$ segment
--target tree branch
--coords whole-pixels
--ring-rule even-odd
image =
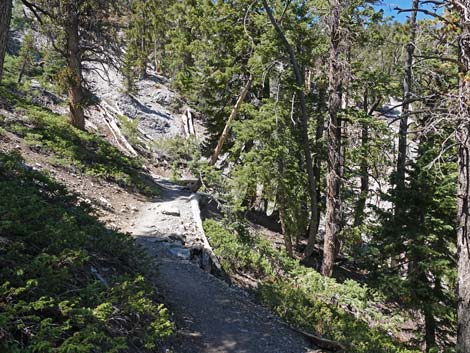
[[[395,7],[394,10],[400,12],[398,13],[407,12],[411,12],[416,11],[421,12],[428,15],[439,19],[444,22],[448,24],[457,25],[458,27],[458,23],[457,23],[450,21],[444,17],[439,15],[434,12],[424,9],[404,9],[397,7]]]

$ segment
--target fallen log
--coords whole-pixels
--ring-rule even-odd
[[[199,203],[200,197],[197,193],[193,193],[190,198],[192,212],[193,214],[193,218],[196,224],[197,229],[200,234],[203,241],[203,252],[207,257],[202,265],[203,269],[209,272],[230,282],[229,278],[223,269],[208,240],[205,234],[201,217]]]
[[[113,135],[119,137],[125,148],[131,155],[135,157],[139,155],[138,154],[132,146],[127,140],[121,132],[121,131],[116,122],[116,119],[105,105],[100,105],[101,109],[104,114],[108,117],[110,121],[107,121],[106,117],[105,120],[113,133]],[[107,103],[104,104],[108,105]]]
[[[309,340],[314,344],[320,348],[335,352],[345,352],[345,347],[339,343],[316,335],[297,328],[288,325],[290,328],[299,333]]]

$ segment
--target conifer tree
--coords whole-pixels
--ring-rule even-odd
[[[17,83],[21,83],[24,74],[26,74],[32,70],[34,62],[34,56],[36,51],[34,43],[34,38],[29,32],[24,36],[22,45],[19,54],[19,71]]]
[[[75,128],[85,129],[85,114],[84,110],[87,104],[86,95],[83,79],[83,63],[88,62],[103,63],[107,65],[112,64],[112,60],[106,59],[107,50],[113,49],[114,30],[111,24],[111,16],[115,7],[110,2],[102,0],[98,1],[82,0],[77,1],[67,0],[37,0],[26,3],[28,7],[32,9],[41,23],[43,32],[49,37],[55,50],[66,60],[66,66],[60,73],[58,78],[68,93],[69,99],[70,122]]]
[[[167,3],[154,0],[135,0],[131,2],[130,14],[128,21],[129,25],[126,31],[126,41],[127,45],[124,65],[130,65],[134,67],[140,78],[144,77],[147,73],[148,65],[152,56],[154,60],[155,70],[159,71],[161,67],[161,56],[165,41],[165,31],[167,22],[164,16],[164,9]],[[126,68],[126,74],[130,74]]]

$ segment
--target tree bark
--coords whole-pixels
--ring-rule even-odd
[[[0,84],[3,77],[3,68],[7,45],[8,39],[8,34],[10,25],[12,9],[12,0],[2,0],[0,3]]]
[[[338,112],[341,106],[342,74],[341,66],[339,60],[340,24],[341,9],[338,0],[330,0],[330,46],[329,69],[329,85],[328,90],[329,102],[328,113],[329,117],[328,126],[328,157],[326,207],[326,225],[323,250],[323,259],[321,272],[324,276],[331,277],[333,272],[333,267],[335,259],[338,236],[341,224],[341,202],[340,198],[341,178],[341,123],[338,118]]]
[[[300,121],[301,129],[300,134],[305,156],[306,167],[307,171],[309,187],[310,205],[310,210],[311,214],[309,228],[309,239],[316,239],[316,231],[318,227],[318,204],[314,171],[310,145],[308,134],[308,119],[304,89],[305,89],[305,81],[304,76],[300,69],[295,57],[294,51],[279,25],[274,17],[270,8],[266,0],[262,0],[263,4],[271,23],[285,47],[289,55],[289,59],[294,72],[295,79],[298,86],[298,94],[300,103],[301,117]]]
[[[457,352],[461,353],[470,352],[470,250],[468,229],[470,228],[470,217],[469,213],[470,197],[470,184],[469,180],[470,176],[470,130],[469,121],[465,121],[465,125],[458,133],[458,138],[460,145],[459,151],[458,172],[458,220],[459,224],[457,236],[458,254],[458,335]],[[467,87],[467,98],[470,94],[470,87]]]
[[[70,5],[67,10],[67,17],[64,23],[64,28],[66,36],[67,50],[67,62],[69,71],[67,76],[70,114],[70,123],[75,127],[82,130],[85,130],[84,97],[82,87],[82,79],[81,54],[79,44],[79,17],[78,10],[75,5]]]
[[[461,64],[459,71],[459,94],[457,140],[459,144],[458,167],[458,184],[457,188],[458,210],[457,252],[458,256],[458,301],[457,324],[457,352],[462,353],[470,352],[470,248],[469,239],[470,217],[469,212],[470,198],[470,107],[468,103],[470,96],[470,83],[467,78],[470,74],[470,21],[467,17],[470,12],[470,0],[460,1],[457,7],[460,13],[460,21],[462,32],[459,38],[459,47],[460,51],[459,60]]]

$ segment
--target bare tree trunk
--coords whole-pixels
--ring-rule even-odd
[[[140,58],[141,62],[140,73],[141,78],[145,78],[147,74],[147,62],[148,60],[146,56],[147,43],[146,39],[147,33],[147,17],[144,11],[142,14],[143,18],[142,19],[143,26],[141,36],[141,49]]]
[[[232,123],[235,119],[238,113],[239,109],[245,98],[251,86],[253,78],[251,75],[243,88],[241,93],[237,100],[236,104],[233,108],[222,133],[220,136],[216,147],[211,158],[209,165],[213,165],[216,163],[226,139],[227,139],[230,129]]]
[[[408,119],[410,111],[410,101],[412,93],[413,67],[413,63],[417,28],[416,11],[419,5],[419,0],[413,0],[412,7],[414,11],[411,12],[410,21],[410,39],[406,46],[406,52],[407,52],[405,64],[405,73],[403,83],[403,100],[402,113],[400,119],[397,163],[396,182],[397,191],[403,191],[405,187],[407,152]],[[398,214],[400,211],[400,207],[396,204]]]
[[[325,276],[330,277],[333,272],[333,267],[335,259],[337,243],[337,239],[341,224],[341,202],[340,198],[341,174],[341,124],[338,118],[338,112],[341,106],[341,91],[342,87],[341,72],[341,68],[339,60],[340,24],[341,9],[338,0],[330,0],[330,47],[329,70],[329,86],[328,90],[329,100],[328,145],[328,164],[327,183],[326,206],[326,225],[323,250],[323,260],[321,272]]]
[[[293,257],[293,253],[292,238],[290,233],[286,226],[286,215],[284,193],[281,186],[277,196],[279,207],[279,217],[280,219],[282,232],[286,249],[287,254],[291,257]]]
[[[355,210],[354,223],[354,228],[362,225],[364,217],[364,212],[368,194],[369,188],[369,178],[367,158],[367,148],[369,141],[369,125],[365,122],[362,123],[361,136],[361,145],[362,151],[361,151],[360,174],[360,193],[357,202]],[[368,113],[368,107],[369,103],[368,94],[368,88],[366,87],[364,92],[363,103],[363,108],[366,113]]]
[[[458,132],[458,138],[460,146],[458,168],[458,218],[459,224],[457,236],[458,254],[458,333],[457,352],[461,353],[470,352],[470,251],[469,236],[468,231],[470,227],[470,217],[469,213],[470,195],[470,115],[467,115],[467,120]],[[466,86],[466,94],[470,95],[470,87],[464,83],[460,86]],[[466,96],[462,96],[463,104],[465,105]],[[464,109],[468,110],[468,106]]]
[[[460,53],[459,60],[461,64],[459,72],[459,102],[457,138],[459,144],[458,167],[458,185],[457,189],[458,205],[458,230],[457,234],[458,270],[458,298],[457,327],[457,352],[462,353],[470,352],[470,246],[469,241],[470,215],[469,213],[470,201],[470,107],[467,103],[470,96],[470,82],[466,79],[470,73],[470,22],[467,17],[470,12],[470,0],[459,2],[460,20],[462,32],[459,39],[459,45]]]
[[[8,34],[10,25],[12,8],[12,0],[1,0],[0,3],[0,84],[3,77],[3,71],[4,59],[6,52],[8,38]]]
[[[424,309],[425,327],[425,337],[426,349],[426,353],[435,352],[437,351],[436,336],[436,326],[437,324],[433,314],[432,306],[430,304],[430,306]]]
[[[319,86],[319,92],[317,112],[317,122],[315,136],[315,154],[313,163],[314,175],[314,180],[316,184],[316,189],[317,205],[318,205],[321,193],[320,181],[321,173],[321,168],[322,156],[319,155],[321,148],[321,140],[323,136],[324,132],[324,118],[323,114],[325,110],[326,89],[325,85]],[[315,246],[316,240],[316,235],[318,231],[320,210],[317,210],[318,215],[317,217],[316,228],[313,233],[309,231],[309,235],[314,233],[314,236],[309,236],[306,247],[304,251],[304,256],[308,257],[312,255]]]
[[[303,145],[309,186],[310,206],[311,218],[310,216],[309,235],[309,239],[311,238],[315,239],[318,226],[318,203],[316,189],[316,185],[311,152],[310,144],[308,136],[308,119],[304,89],[305,89],[305,81],[304,76],[297,63],[293,49],[273,15],[271,10],[266,0],[262,0],[263,4],[271,23],[282,41],[289,55],[289,59],[293,69],[297,85],[298,85],[298,94],[300,103],[301,115],[300,123],[301,127],[300,136],[301,134],[301,144]]]
[[[67,20],[65,22],[65,29],[67,44],[67,61],[69,72],[68,83],[69,87],[68,91],[69,95],[70,121],[73,126],[81,130],[85,130],[84,99],[82,88],[82,79],[81,56],[79,45],[79,23],[78,10],[74,5],[69,5]]]
[[[23,77],[26,69],[26,64],[24,61],[21,66],[21,67],[18,77],[17,83],[20,84],[21,84],[22,80]]]

